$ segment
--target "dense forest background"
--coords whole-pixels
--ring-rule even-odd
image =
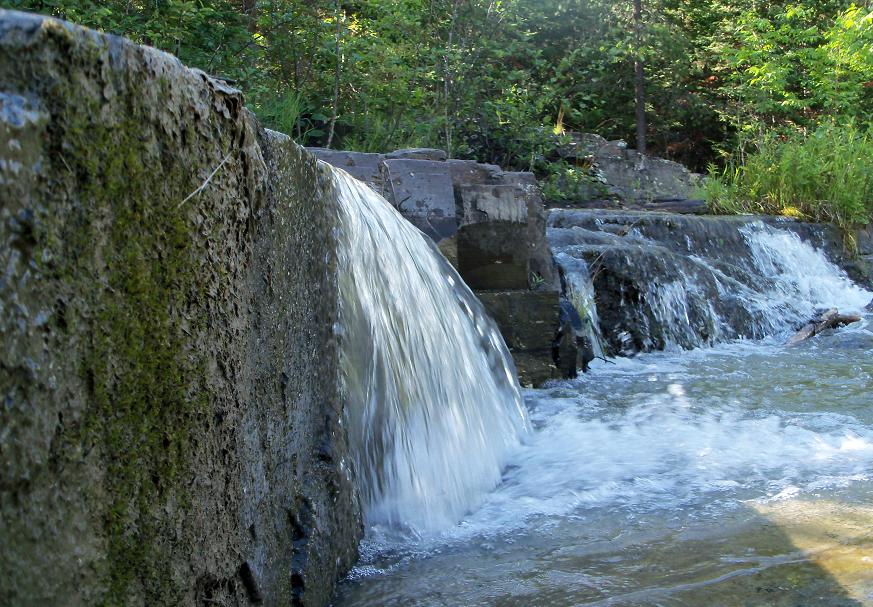
[[[779,205],[814,215],[812,205],[836,194],[811,183],[763,184],[756,178],[781,179],[798,172],[796,161],[807,161],[812,180],[821,182],[820,152],[873,156],[869,130],[873,114],[873,7],[833,0],[0,0],[1,6],[53,15],[173,52],[187,64],[232,81],[245,92],[249,104],[267,126],[291,134],[301,144],[367,151],[423,146],[444,148],[452,155],[534,171],[546,179],[573,171],[555,154],[570,131],[592,132],[634,143],[639,123],[648,152],[722,175],[709,197],[723,208],[761,203],[769,188],[781,187]],[[835,212],[848,222],[869,217],[873,164],[851,163],[852,174],[826,175],[829,187],[852,178],[857,190]],[[753,170],[752,158],[777,171],[771,176],[741,174]],[[646,120],[642,125],[635,112],[640,101]],[[780,168],[786,153],[797,157]]]

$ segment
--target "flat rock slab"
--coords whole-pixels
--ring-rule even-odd
[[[471,160],[452,159],[447,161],[446,164],[453,182],[457,186],[463,185],[486,184],[498,184],[502,182],[500,177],[503,172],[499,166],[488,164],[484,164]]]
[[[324,148],[307,148],[316,158],[343,170],[357,179],[366,183],[381,195],[383,191],[381,167],[383,156],[380,154],[333,150]]]
[[[452,181],[444,162],[425,160],[397,159],[387,159],[382,162],[386,177],[386,198],[409,220],[436,242],[453,235],[457,229],[455,197]]]
[[[443,161],[447,160],[447,153],[443,150],[431,148],[408,148],[401,149],[385,154],[385,159],[409,159],[420,160]]]

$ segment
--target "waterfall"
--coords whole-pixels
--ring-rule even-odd
[[[586,306],[613,353],[633,354],[638,351],[698,347],[738,338],[759,338],[791,332],[810,320],[820,309],[837,308],[843,311],[860,311],[870,299],[872,294],[856,285],[820,251],[801,239],[787,224],[778,227],[750,218],[692,218],[659,214],[644,214],[555,211],[550,219],[549,238],[562,271],[568,294],[597,293]]]
[[[529,428],[513,363],[498,329],[467,286],[430,241],[375,192],[340,170],[321,165],[332,174],[339,201],[338,258],[339,267],[341,367],[346,408],[345,421],[367,525],[402,527],[421,534],[453,525],[499,483],[508,452]]]
[[[796,233],[768,226],[760,222],[755,222],[741,229],[751,251],[756,271],[762,276],[769,278],[770,282],[762,291],[770,308],[792,310],[800,320],[807,320],[812,308],[836,308],[859,311],[870,301],[871,294],[850,281],[845,273],[828,260],[823,252],[802,241]]]
[[[564,294],[579,315],[583,325],[582,330],[592,347],[592,352],[595,357],[603,358],[602,339],[594,289],[588,265],[584,259],[579,259],[563,253],[556,253],[555,260],[561,269],[563,281]]]

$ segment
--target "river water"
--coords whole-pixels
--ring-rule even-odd
[[[338,591],[337,606],[486,605],[516,606],[625,605],[873,605],[873,327],[869,314],[862,322],[794,347],[783,347],[784,336],[761,342],[739,342],[690,351],[644,354],[635,358],[595,363],[591,374],[524,394],[534,430],[512,454],[499,486],[457,525],[436,534],[424,535],[372,527],[362,548],[362,560]]]
[[[477,300],[431,244],[382,199],[341,171],[335,172],[340,201],[341,322],[336,328],[341,342],[347,429],[367,527],[359,563],[338,588],[335,607],[656,605],[671,606],[873,606],[873,316],[791,347],[784,345],[799,321],[828,306],[847,312],[860,310],[873,295],[855,286],[820,253],[788,231],[755,223],[720,228],[726,240],[714,239],[707,224],[699,234],[686,225],[686,244],[633,217],[633,228],[608,232],[610,218],[568,215],[551,235],[575,305],[594,327],[599,324],[588,264],[604,251],[621,251],[627,268],[650,259],[659,263],[640,285],[651,321],[642,330],[664,333],[667,350],[594,363],[588,375],[520,393],[505,345]],[[724,339],[744,334],[727,321],[738,308],[766,339]],[[634,323],[633,313],[617,321]]]

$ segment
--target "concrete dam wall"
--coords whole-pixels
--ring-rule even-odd
[[[336,578],[354,561],[361,532],[360,512],[348,469],[339,393],[337,344],[332,329],[338,313],[334,231],[337,216],[332,182],[312,158],[285,137],[259,128],[238,91],[158,51],[47,18],[0,10],[0,332],[3,344],[0,360],[0,604],[96,605],[219,604],[320,605],[328,601]]]

